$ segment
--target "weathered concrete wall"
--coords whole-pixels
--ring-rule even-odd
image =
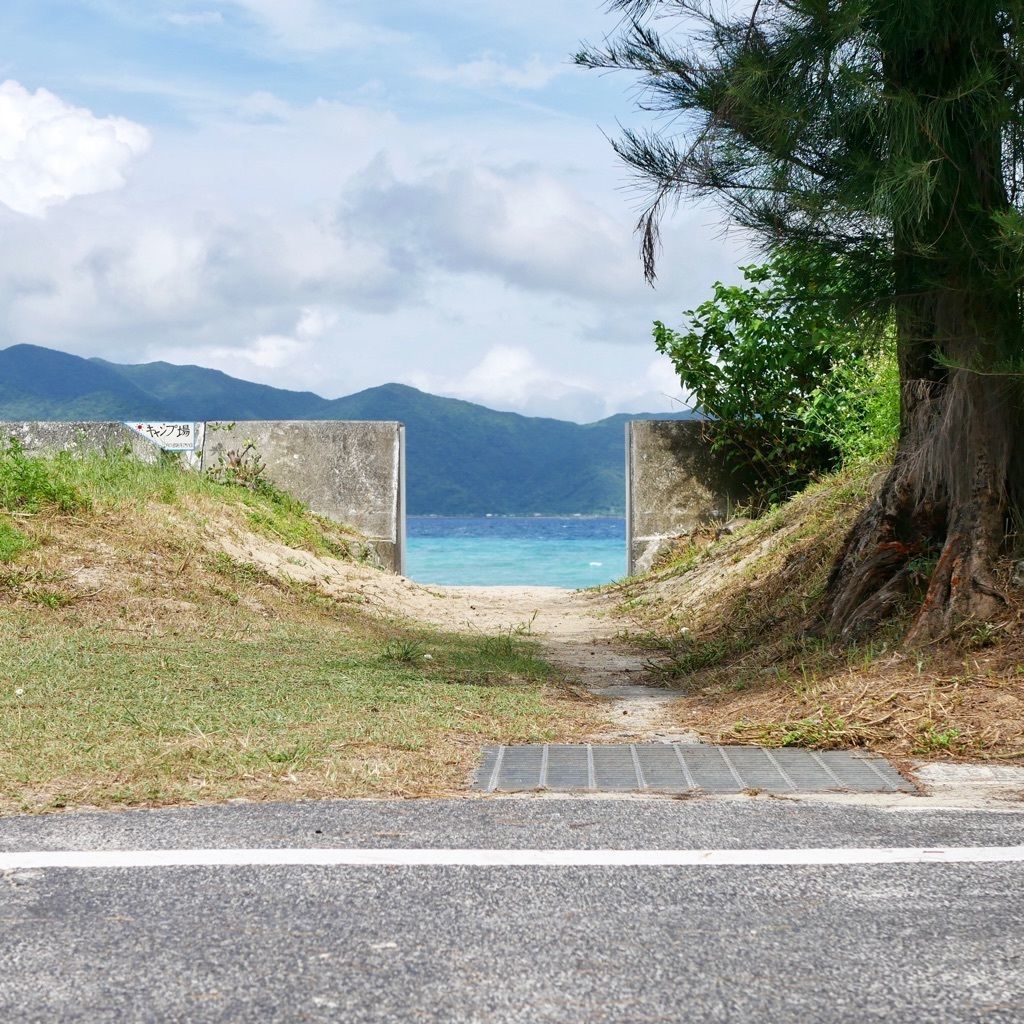
[[[628,571],[630,575],[649,570],[658,555],[672,541],[714,523],[724,523],[740,490],[722,469],[720,461],[712,456],[704,434],[705,425],[699,421],[669,420],[636,420],[626,424],[627,527]]]
[[[128,449],[142,461],[155,462],[159,456],[159,449],[123,423],[117,422],[60,422],[26,421],[22,422],[0,422],[0,442],[17,437],[27,454],[57,453],[62,451],[79,452],[102,452]]]
[[[182,453],[187,465],[204,469],[216,466],[220,457],[252,440],[266,467],[266,477],[310,506],[313,511],[359,530],[370,540],[382,563],[397,573],[405,573],[405,448],[404,425],[392,422],[300,421],[248,421],[232,424],[194,424],[195,452]],[[143,461],[156,462],[161,448],[122,422],[8,422],[0,424],[0,440],[16,437],[29,454],[68,451],[107,451],[127,448]]]
[[[240,451],[250,440],[266,466],[266,477],[310,506],[314,512],[357,528],[369,538],[385,566],[404,574],[405,550],[405,490],[404,425],[391,422],[317,421],[240,421],[232,424],[207,422],[202,452],[202,469],[214,467],[232,451]]]

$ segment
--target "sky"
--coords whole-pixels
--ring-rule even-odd
[[[651,321],[675,323],[751,255],[708,208],[680,208],[667,225],[657,288],[645,284],[633,230],[639,197],[607,141],[621,123],[638,124],[630,79],[584,71],[570,62],[581,41],[599,42],[618,22],[597,0],[390,0],[5,0],[0,11],[0,324],[0,345],[28,343],[129,363],[163,360],[214,367],[241,378],[336,397],[392,380],[506,410],[587,422],[615,412],[669,411],[684,397],[670,365],[651,345]]]

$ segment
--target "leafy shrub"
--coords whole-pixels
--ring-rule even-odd
[[[819,474],[836,469],[845,455],[879,446],[859,438],[867,419],[878,418],[876,429],[887,437],[888,390],[878,391],[877,407],[864,394],[864,383],[879,374],[878,385],[888,384],[884,333],[874,312],[857,308],[858,279],[862,271],[856,264],[845,266],[801,250],[782,249],[762,265],[742,268],[746,284],[733,286],[716,283],[711,299],[685,314],[686,327],[678,332],[657,321],[654,326],[655,347],[670,358],[698,408],[715,423],[709,434],[714,449],[732,471],[750,485],[753,497],[767,504],[790,496]]]
[[[900,390],[899,369],[893,345],[876,353],[856,360],[847,360],[836,365],[830,377],[812,397],[806,420],[808,429],[814,431],[838,452],[843,465],[864,462],[873,462],[892,454],[898,439],[900,424]]]
[[[31,458],[26,455],[20,442],[13,438],[6,444],[0,444],[0,510],[34,512],[50,509],[66,513],[77,511],[88,506],[88,502],[78,489],[65,479],[61,471],[69,459],[68,455],[60,455],[50,458]]]

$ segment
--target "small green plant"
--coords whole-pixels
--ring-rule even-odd
[[[533,635],[533,630],[539,612],[535,610],[529,619],[521,623],[517,624],[512,628],[515,635],[528,637]]]
[[[306,759],[310,755],[311,745],[307,742],[299,742],[289,747],[272,750],[267,752],[267,760],[275,764],[296,764]]]
[[[778,733],[773,733],[771,739],[774,744],[783,747],[792,746],[818,749],[847,746],[858,742],[856,732],[843,717],[823,709],[819,716],[779,724]]]
[[[72,513],[87,507],[89,503],[79,490],[64,478],[63,471],[70,461],[70,456],[65,453],[52,458],[29,458],[18,438],[12,438],[5,444],[0,444],[0,509],[33,513],[46,510],[52,510],[63,513]]]
[[[208,563],[211,569],[226,578],[240,584],[247,583],[278,585],[280,581],[259,566],[251,562],[237,561],[224,552],[216,552]]]
[[[998,643],[1003,634],[1003,628],[1001,624],[990,622],[965,623],[965,630],[959,645],[965,650],[979,650],[993,646]]]
[[[493,657],[504,658],[514,657],[521,652],[521,640],[532,635],[533,625],[538,615],[535,611],[530,620],[509,627],[494,635],[482,637],[480,641],[480,652]]]
[[[382,660],[393,664],[412,665],[417,665],[421,664],[426,653],[424,645],[419,641],[402,638],[388,641],[381,650],[380,656]]]
[[[56,610],[64,607],[73,602],[73,596],[65,592],[48,589],[27,589],[22,592],[22,596],[26,599],[49,609]]]
[[[917,556],[908,561],[906,567],[908,572],[915,581],[920,584],[926,584],[931,577],[937,564],[937,558],[933,556]]]
[[[862,730],[828,708],[822,708],[817,715],[792,721],[754,724],[738,722],[733,727],[733,732],[744,737],[750,737],[767,746],[807,746],[813,750],[824,750],[846,746],[859,746],[866,740]]]
[[[13,561],[20,555],[33,546],[31,541],[5,517],[0,516],[0,563],[9,563]]]
[[[668,681],[680,679],[703,669],[715,666],[731,655],[739,653],[751,642],[742,637],[717,636],[706,640],[692,640],[688,638],[682,641],[672,654],[667,662],[653,662],[648,666],[653,674],[659,678]]]
[[[932,722],[921,727],[914,752],[920,754],[953,753],[961,746],[961,731],[955,727],[940,728]]]
[[[158,454],[157,463],[162,469],[176,469],[180,470],[184,469],[182,458],[182,452],[161,449]]]
[[[241,448],[222,452],[218,456],[217,465],[210,468],[208,472],[211,478],[221,483],[243,487],[261,494],[271,486],[265,477],[266,465],[259,453],[255,441],[247,438],[243,443]]]

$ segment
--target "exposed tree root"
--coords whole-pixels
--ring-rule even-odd
[[[892,473],[877,498],[859,518],[850,533],[826,587],[829,600],[826,617],[826,630],[845,641],[868,630],[894,612],[902,602],[910,582],[909,564],[917,553],[917,548],[903,539],[901,526],[907,517],[909,501]]]
[[[1004,613],[1008,606],[1008,598],[996,586],[992,569],[995,558],[984,538],[961,530],[949,534],[939,560],[931,576],[925,598],[907,638],[908,645],[924,643],[950,633],[967,620],[989,621]]]
[[[911,645],[922,644],[948,634],[966,620],[990,621],[1005,611],[1008,601],[996,583],[994,572],[1004,534],[1005,506],[996,487],[982,487],[950,517],[937,504],[913,500],[913,490],[900,483],[900,472],[894,468],[878,496],[851,531],[827,586],[826,631],[845,642],[865,633],[903,606],[931,552],[941,551],[929,577],[926,594],[906,640]]]

